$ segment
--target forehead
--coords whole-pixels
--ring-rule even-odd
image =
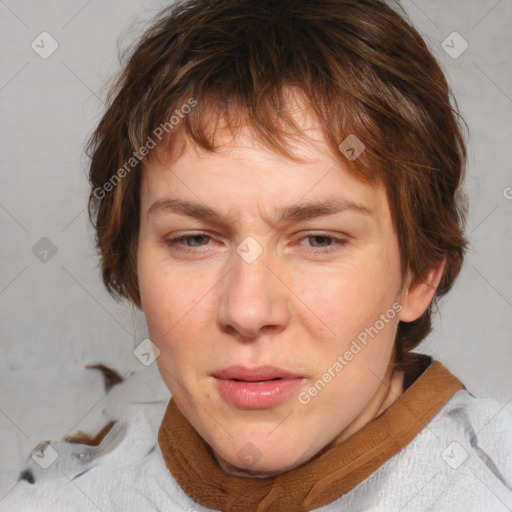
[[[171,154],[160,150],[159,157],[146,164],[143,171],[142,190],[142,200],[147,210],[156,202],[167,198],[188,200],[196,203],[215,204],[227,210],[243,205],[247,208],[256,203],[267,204],[270,210],[275,209],[275,205],[319,201],[332,202],[333,199],[360,205],[369,210],[381,210],[388,205],[381,182],[367,183],[357,178],[345,156],[340,152],[335,152],[327,141],[320,125],[308,106],[298,96],[293,96],[287,108],[300,128],[300,133],[291,133],[287,141],[287,156],[272,148],[257,134],[250,123],[243,124],[235,132],[227,119],[222,117],[211,132],[216,146],[213,152],[201,148],[181,131]]]

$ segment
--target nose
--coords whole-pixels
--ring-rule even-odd
[[[265,251],[256,260],[249,263],[235,253],[231,270],[223,280],[222,296],[219,302],[218,317],[219,324],[224,331],[242,340],[254,339],[264,334],[276,334],[285,328],[289,320],[288,295],[288,289],[283,283],[282,278],[279,274],[278,266],[267,257]]]

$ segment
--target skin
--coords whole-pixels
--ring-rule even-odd
[[[401,277],[398,243],[383,185],[367,185],[352,176],[340,155],[332,155],[313,118],[304,108],[301,122],[307,137],[293,145],[294,152],[306,161],[298,163],[262,146],[245,127],[234,140],[221,126],[215,136],[225,145],[214,154],[199,149],[188,143],[176,159],[148,164],[142,177],[140,233],[138,243],[138,275],[143,309],[152,341],[160,350],[157,365],[181,412],[211,447],[219,464],[228,474],[262,478],[276,475],[298,466],[349,437],[396,401],[402,393],[403,375],[392,369],[392,352],[398,320],[409,321],[418,318],[429,305],[442,274],[443,264],[433,269],[420,283]],[[238,408],[221,398],[211,373],[236,363],[252,367],[271,363],[304,376],[299,389],[273,408],[253,410]],[[307,405],[298,401],[298,393],[308,390],[349,347],[352,341],[397,302],[403,308]],[[349,209],[337,214],[310,219],[277,222],[273,209],[331,198],[362,204],[370,213]],[[219,213],[223,221],[197,218],[163,208],[147,213],[153,204],[168,197],[206,205]],[[264,250],[250,265],[235,250],[250,235]],[[250,441],[261,456],[256,463],[245,462],[237,455]],[[187,234],[189,238],[171,246],[169,239]]]

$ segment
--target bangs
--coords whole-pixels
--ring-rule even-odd
[[[273,90],[252,91],[242,97],[234,97],[217,89],[192,91],[173,101],[165,114],[159,118],[156,127],[132,125],[129,130],[131,143],[139,154],[143,147],[154,146],[153,150],[148,152],[143,162],[143,167],[149,166],[155,160],[169,164],[180,156],[188,143],[206,151],[215,152],[227,145],[226,136],[233,143],[243,130],[248,130],[251,136],[264,147],[280,154],[295,162],[304,163],[305,159],[301,158],[294,149],[312,138],[309,132],[312,127],[329,147],[333,156],[363,181],[374,181],[379,177],[376,163],[369,162],[368,155],[362,155],[358,162],[347,160],[339,149],[339,142],[355,132],[347,116],[342,123],[325,113],[317,97],[308,97],[308,84],[280,84]],[[351,111],[346,100],[345,112]]]

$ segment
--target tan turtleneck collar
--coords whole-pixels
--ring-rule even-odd
[[[265,511],[270,509],[274,512],[303,512],[318,508],[334,501],[351,490],[407,445],[437,413],[456,391],[464,389],[464,385],[439,362],[433,362],[425,356],[419,356],[416,365],[406,372],[403,395],[385,411],[346,440],[298,467],[276,476],[264,479],[240,477],[227,474],[218,464],[211,449],[180,411],[171,397],[159,430],[159,443],[167,467],[185,493],[198,503],[206,507],[227,512]]]

